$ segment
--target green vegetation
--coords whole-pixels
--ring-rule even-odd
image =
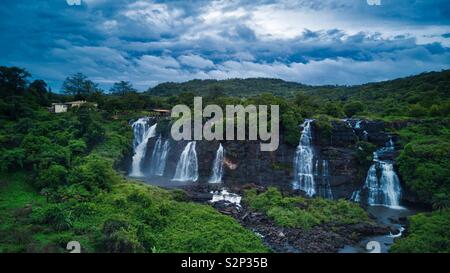
[[[425,122],[419,125],[411,126],[400,131],[401,140],[404,147],[398,160],[400,173],[408,187],[416,192],[421,201],[429,204],[433,204],[434,208],[450,207],[450,133],[447,119],[447,121],[441,121]]]
[[[26,182],[26,174],[16,174],[10,177],[1,176],[0,213],[1,217],[0,232],[0,252],[21,252],[26,251],[49,252],[66,252],[65,247],[69,241],[75,240],[80,241],[84,252],[266,252],[267,250],[253,233],[243,228],[233,219],[222,215],[209,206],[176,201],[170,192],[154,187],[121,181],[113,186],[109,192],[101,192],[94,197],[80,187],[66,187],[57,193],[58,198],[52,197],[50,202],[46,202],[44,197],[38,194]]]
[[[409,230],[407,236],[396,241],[396,243],[391,247],[391,252],[398,253],[450,253],[450,232],[449,228],[450,222],[450,210],[446,209],[447,210],[442,210],[431,213],[423,213],[409,217],[410,223]]]
[[[128,122],[129,114],[113,115],[91,106],[75,108],[66,113],[52,114],[34,97],[26,84],[27,72],[13,73],[23,77],[23,91],[12,94],[2,93],[2,102],[13,100],[12,96],[18,96],[29,111],[14,113],[2,111],[0,126],[0,170],[4,172],[0,176],[0,252],[68,252],[65,248],[69,241],[80,241],[83,252],[264,252],[269,251],[256,235],[240,226],[233,218],[222,215],[210,206],[184,202],[177,191],[172,192],[126,180],[117,173],[114,167],[130,150],[132,135]],[[66,85],[73,95],[85,98],[93,95],[92,86],[83,75],[74,75]],[[46,91],[44,98],[53,97]],[[22,100],[27,96],[27,102]]]
[[[316,133],[320,136],[319,143],[326,144],[331,141],[332,122],[338,119],[353,117],[383,120],[400,136],[401,152],[398,161],[400,174],[406,188],[416,193],[420,201],[433,207],[434,212],[410,217],[411,225],[406,238],[397,241],[391,250],[398,252],[448,252],[449,233],[445,230],[449,220],[450,186],[449,159],[450,70],[423,74],[408,78],[356,86],[310,86],[273,79],[233,79],[224,81],[196,80],[185,83],[166,83],[157,86],[144,93],[137,93],[129,82],[117,82],[107,95],[96,84],[80,73],[68,77],[63,86],[64,95],[53,93],[42,79],[29,82],[30,73],[20,67],[0,67],[0,252],[65,252],[65,244],[72,240],[80,240],[84,251],[133,252],[252,252],[267,251],[258,238],[231,218],[221,215],[209,206],[185,202],[180,191],[167,191],[127,181],[115,170],[122,159],[129,154],[132,136],[128,120],[147,114],[151,108],[170,108],[177,104],[185,104],[191,107],[195,96],[202,95],[204,104],[228,105],[275,104],[280,106],[282,141],[296,147],[300,136],[299,125],[307,118],[315,118]],[[252,209],[264,213],[276,223],[282,226],[308,229],[324,223],[342,225],[369,221],[366,214],[361,208],[343,200],[333,202],[325,200],[284,197],[274,188],[264,193],[247,192],[245,200]],[[64,102],[82,99],[98,104],[98,108],[91,105],[73,109],[66,113],[52,114],[46,109],[53,102]],[[367,142],[359,142],[355,146],[358,163],[362,166],[370,164],[375,146]],[[158,125],[158,132],[165,132],[171,121]],[[288,170],[292,167],[273,163],[273,169]]]
[[[278,189],[271,187],[266,192],[258,194],[255,189],[246,191],[244,200],[251,209],[264,213],[278,225],[286,227],[309,229],[319,224],[326,223],[330,223],[337,225],[353,224],[370,221],[366,212],[358,205],[344,200],[332,201],[320,198],[308,199],[300,197],[284,197]]]

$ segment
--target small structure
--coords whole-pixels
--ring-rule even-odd
[[[90,103],[86,101],[72,101],[74,102],[56,103],[52,103],[52,105],[49,110],[54,113],[62,113],[67,112],[70,108],[77,107],[88,104],[94,106],[92,107],[96,107],[99,106],[95,103]]]
[[[159,117],[170,117],[171,115],[171,110],[163,109],[152,109],[151,112],[152,112],[154,116]]]

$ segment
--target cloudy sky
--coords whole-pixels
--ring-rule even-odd
[[[75,0],[2,0],[0,15],[0,65],[19,66],[27,68],[35,78],[43,78],[57,91],[65,77],[76,72],[82,72],[106,89],[114,82],[120,80],[130,81],[140,90],[168,81],[185,81],[196,78],[205,79],[215,79],[261,77],[277,78],[309,84],[355,84],[390,79],[430,71],[450,68],[450,0],[381,0],[381,5],[368,5],[367,0],[235,0],[217,1],[95,0],[81,0],[81,5],[67,5]]]

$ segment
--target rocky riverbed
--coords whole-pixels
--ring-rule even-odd
[[[309,230],[305,230],[298,228],[291,228],[281,227],[277,225],[263,213],[252,211],[244,202],[240,202],[240,198],[236,198],[237,194],[232,194],[232,192],[240,193],[243,188],[235,188],[229,191],[222,191],[218,185],[214,188],[196,185],[185,188],[189,200],[197,202],[210,203],[216,209],[223,214],[233,217],[245,227],[251,230],[260,236],[268,247],[278,253],[336,253],[346,246],[358,245],[364,238],[380,236],[384,236],[391,233],[396,235],[399,229],[395,226],[376,222],[375,220],[371,223],[362,223],[350,225],[336,225],[332,223],[318,225]],[[230,194],[230,198],[222,198],[216,197],[224,192],[226,195]],[[245,188],[256,187],[253,185],[247,185]]]

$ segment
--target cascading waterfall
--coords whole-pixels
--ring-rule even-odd
[[[333,199],[333,196],[330,184],[329,177],[329,163],[327,160],[323,160],[322,163],[322,174],[321,178],[322,180],[322,184],[318,189],[318,195],[324,198],[331,199]]]
[[[215,159],[213,164],[213,168],[212,170],[213,172],[211,178],[209,179],[209,183],[218,183],[222,182],[223,173],[224,169],[224,149],[222,145],[223,144],[220,144],[218,150],[217,150]]]
[[[395,150],[394,144],[391,138],[386,147],[381,148],[374,153],[374,163],[370,168],[365,182],[364,189],[368,191],[368,204],[372,206],[385,206],[396,209],[401,209],[400,203],[401,189],[400,182],[398,177],[391,162],[382,160],[379,159],[381,153]],[[380,172],[382,176],[378,177],[378,172]]]
[[[220,190],[222,191],[210,192],[214,195],[213,196],[212,200],[209,201],[212,203],[217,203],[215,202],[225,201],[234,204],[238,207],[241,207],[240,202],[241,204],[242,197],[234,193],[230,193],[225,189]]]
[[[361,191],[359,190],[357,190],[353,192],[352,195],[350,199],[351,201],[359,203],[360,201],[360,195]]]
[[[319,160],[316,160],[315,163],[314,171],[314,175],[317,176],[319,175]]]
[[[378,204],[377,200],[378,200],[381,195],[380,196],[381,191],[380,193],[379,183],[377,175],[377,164],[373,164],[369,169],[365,182],[364,188],[368,190],[368,204],[370,205],[374,205]]]
[[[172,181],[197,181],[198,177],[198,162],[196,150],[196,142],[191,140],[186,146],[183,151],[177,164],[175,175]]]
[[[312,138],[311,123],[314,121],[309,119],[304,122],[303,127],[303,131],[301,135],[300,142],[297,148],[296,153],[294,160],[294,177],[293,188],[305,191],[308,196],[312,196],[316,194],[315,187],[314,177],[313,170],[313,162],[314,154],[312,144]]]
[[[163,176],[164,174],[165,168],[166,166],[167,156],[169,152],[170,145],[168,140],[163,140],[161,136],[160,136],[155,144],[155,147],[152,154],[151,164],[149,173],[151,174],[149,175],[159,176]]]
[[[134,150],[134,154],[132,158],[132,167],[129,176],[140,177],[144,176],[142,169],[142,162],[146,154],[148,141],[151,138],[155,136],[157,124],[152,125],[154,126],[149,126],[150,119],[148,117],[144,117],[139,119],[131,125],[133,129],[134,135],[133,146]]]

